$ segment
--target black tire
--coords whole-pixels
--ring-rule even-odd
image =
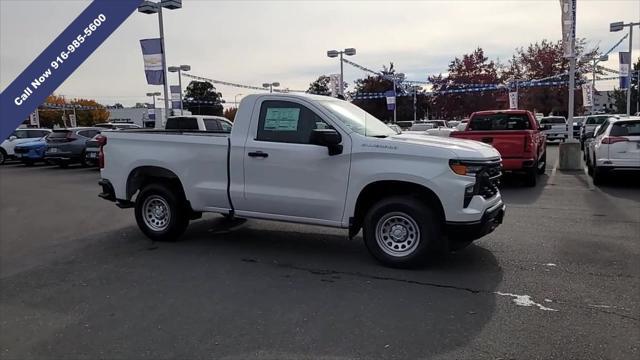
[[[537,170],[537,174],[539,175],[543,175],[546,171],[546,156],[547,158],[546,150],[539,161]]]
[[[24,160],[22,161],[24,165],[29,167],[34,166],[35,162],[35,161],[28,159],[29,160]]]
[[[90,165],[86,158],[86,155],[84,151],[80,154],[80,165],[83,167],[89,167]]]
[[[5,153],[4,149],[0,148],[0,165],[3,165],[5,163],[7,156],[6,151]]]
[[[70,164],[66,161],[59,161],[58,164],[59,167],[62,168],[67,168],[69,165]]]
[[[138,226],[143,233],[152,240],[157,241],[177,241],[186,229],[189,223],[189,216],[190,212],[182,195],[172,187],[164,184],[150,184],[143,188],[136,199],[135,206],[135,215]],[[153,214],[151,208],[155,202],[160,209],[158,215]],[[155,228],[148,224],[156,224]],[[166,216],[162,217],[163,211]],[[168,221],[165,220],[168,215]]]
[[[593,170],[592,177],[594,185],[599,186],[600,186],[605,184],[607,179],[607,175],[606,171],[601,168],[602,167],[593,166]]]
[[[537,185],[538,169],[537,167],[538,165],[537,161],[532,168],[526,170],[525,177],[525,185],[528,187],[534,187]]]
[[[442,221],[432,208],[412,197],[406,196],[395,196],[381,200],[369,209],[364,219],[363,230],[364,242],[371,255],[384,265],[399,268],[409,268],[424,264],[430,257],[443,253],[445,248],[442,227]],[[397,225],[398,239],[394,240],[390,231]],[[386,231],[388,237],[383,236]]]

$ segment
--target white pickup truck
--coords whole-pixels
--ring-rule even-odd
[[[352,238],[362,229],[366,247],[376,259],[389,266],[408,267],[422,263],[429,255],[460,248],[492,231],[502,222],[505,208],[497,187],[501,163],[500,154],[489,145],[473,141],[415,135],[398,135],[379,120],[351,103],[329,97],[310,95],[267,94],[246,96],[241,102],[230,133],[205,131],[138,130],[105,132],[100,154],[102,198],[115,202],[119,207],[135,207],[135,216],[140,229],[153,240],[177,240],[192,219],[199,218],[203,212],[216,212],[230,218],[253,218],[321,225],[347,229]]]

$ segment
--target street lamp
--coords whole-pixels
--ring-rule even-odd
[[[271,83],[264,83],[261,85],[265,88],[268,88],[271,94],[273,91],[273,87],[279,87],[280,85],[280,83],[278,82],[273,82]]]
[[[150,93],[146,93],[146,96],[152,97],[153,101],[153,107],[155,110],[156,104],[156,96],[160,96],[162,94],[159,92],[148,92]]]
[[[621,21],[619,22],[610,23],[610,32],[617,32],[623,30],[624,27],[629,27],[629,58],[630,60],[628,66],[630,67],[627,72],[627,76],[629,77],[629,83],[627,86],[627,115],[630,116],[631,114],[631,76],[630,76],[632,68],[633,61],[632,50],[632,31],[634,26],[640,25],[640,22],[632,23],[625,23]]]
[[[184,71],[190,71],[191,69],[190,65],[182,65],[178,66],[172,66],[168,67],[168,71],[171,72],[176,72],[178,73],[179,81],[179,88],[180,94],[179,92],[180,110],[180,114],[183,115],[183,106],[182,93],[181,76],[181,72]]]
[[[342,51],[332,50],[327,51],[327,56],[331,58],[340,57],[340,75],[339,94],[343,96],[344,96],[344,90],[343,86],[344,82],[343,71],[343,54],[348,56],[352,56],[356,54],[356,49],[354,48],[347,48]]]
[[[244,94],[238,93],[240,94],[236,94],[234,97],[234,103],[236,108],[238,107],[238,103],[237,98],[238,96],[242,96]]]
[[[161,42],[162,52],[161,56],[164,81],[164,92],[165,114],[165,119],[168,118],[169,110],[169,98],[168,79],[166,59],[166,49],[164,39],[164,33],[162,11],[162,7],[172,10],[182,8],[182,0],[162,0],[159,2],[155,2],[144,0],[138,7],[138,12],[146,14],[152,14],[157,13],[158,15],[160,39]]]

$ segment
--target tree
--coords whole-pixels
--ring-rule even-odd
[[[321,75],[315,81],[311,83],[307,91],[305,92],[312,94],[331,96],[331,90],[330,86],[331,80],[331,76]],[[343,84],[343,88],[346,92],[348,85],[345,81]]]
[[[569,60],[563,56],[563,47],[561,41],[553,42],[545,40],[530,45],[526,48],[518,48],[509,63],[509,67],[502,73],[502,80],[506,82],[513,80],[534,80],[552,77],[552,81],[568,81]],[[566,116],[568,107],[568,86],[563,85],[556,87],[549,86],[537,87],[519,88],[519,108],[543,113],[545,116],[552,113]],[[576,55],[578,59],[576,66],[576,84],[581,79],[585,71],[592,71],[589,61],[599,50],[595,49],[585,53],[585,39],[576,39]],[[575,114],[582,106],[581,90],[575,91]],[[554,77],[562,74],[562,76]]]
[[[223,116],[232,122],[234,121],[238,108],[236,107],[232,107],[224,110],[224,114]]]
[[[622,90],[615,87],[613,93],[610,95],[613,99],[615,108],[617,113],[622,114],[626,114],[627,106],[627,94],[626,90]],[[638,92],[638,80],[634,81],[631,81],[631,114],[635,114],[636,112],[640,111],[637,106],[639,93]],[[635,64],[633,64],[633,71],[637,73],[640,69],[640,56]],[[637,74],[635,78],[636,80],[638,75]]]
[[[465,54],[460,58],[456,57],[448,66],[448,73],[446,77],[439,75],[429,77],[429,81],[433,84],[434,95],[431,101],[436,117],[446,119],[461,118],[466,117],[475,111],[499,108],[498,100],[500,95],[497,91],[484,91],[460,93],[444,93],[440,94],[437,92],[453,89],[458,89],[475,85],[483,85],[498,84],[500,80],[497,64],[486,57],[482,48],[478,48],[469,54]]]
[[[214,115],[223,116],[222,93],[216,91],[216,88],[210,82],[191,81],[186,90],[183,100],[185,104],[185,108],[189,110],[192,114],[201,115]]]
[[[369,75],[365,78],[355,80],[355,89],[349,95],[354,96],[360,93],[382,93],[393,90],[393,82],[390,78],[397,76],[392,62],[389,67],[384,66],[379,75]],[[397,121],[408,120],[413,120],[414,116],[413,109],[413,97],[409,96],[412,92],[410,85],[406,83],[403,76],[398,76],[396,83],[396,107]],[[389,122],[393,121],[393,112],[387,109],[386,98],[376,98],[374,99],[354,99],[353,103],[381,120]],[[425,93],[419,90],[417,97],[417,102],[416,113],[418,118],[423,118],[426,110],[427,103]]]
[[[76,109],[76,121],[78,126],[91,126],[95,124],[104,122],[108,121],[109,117],[109,112],[102,105],[98,103],[94,100],[88,99],[75,99],[71,101],[71,105],[76,105],[85,107],[89,107],[94,108],[88,110]]]

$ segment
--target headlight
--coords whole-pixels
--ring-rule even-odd
[[[483,169],[483,166],[481,165],[470,163],[458,160],[450,160],[449,165],[453,172],[459,175],[468,176],[474,176]]]

